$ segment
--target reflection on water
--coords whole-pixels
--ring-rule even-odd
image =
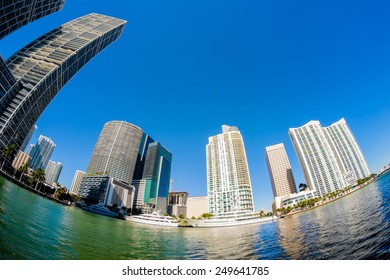
[[[73,207],[66,207],[32,194],[2,179],[0,181],[0,259],[377,259],[390,259],[390,176],[387,175],[364,189],[317,209],[264,224],[222,228],[168,228],[137,224],[92,214]]]

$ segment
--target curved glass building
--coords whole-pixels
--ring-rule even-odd
[[[63,8],[65,1],[63,0],[34,0],[30,1],[22,0],[5,0],[0,1],[0,39],[1,39],[18,29],[31,22],[43,17],[61,10]]]
[[[66,83],[88,62],[106,47],[119,38],[122,32],[126,22],[116,18],[94,13],[76,19],[53,30],[32,42],[16,53],[6,61],[0,58],[0,71],[5,72],[0,75],[1,83],[4,77],[12,74],[13,78],[6,78],[8,82],[0,87],[0,147],[15,144],[20,147],[31,129],[51,101]]]

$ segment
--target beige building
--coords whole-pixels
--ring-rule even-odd
[[[273,192],[274,197],[283,196],[289,194],[295,193],[297,192],[295,183],[292,171],[284,145],[282,144],[278,144],[266,147],[266,161]]]
[[[23,152],[24,151],[19,151],[17,155],[14,159],[12,163],[12,167],[16,169],[18,169],[27,164],[28,164],[31,159],[31,158],[28,154]]]
[[[209,212],[208,207],[208,196],[198,196],[196,197],[188,197],[187,202],[187,216],[188,218],[201,216],[203,213],[207,213]]]

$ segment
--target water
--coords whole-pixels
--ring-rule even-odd
[[[177,259],[390,259],[390,173],[361,190],[327,205],[304,213],[281,219],[273,223],[227,228],[202,229],[184,228],[167,228],[136,224],[89,213],[74,207],[69,208],[35,195],[0,178],[0,259]]]

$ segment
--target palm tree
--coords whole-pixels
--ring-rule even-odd
[[[305,191],[307,188],[308,187],[307,184],[301,183],[299,185],[299,190],[301,191]]]
[[[15,144],[9,144],[1,150],[1,153],[4,158],[2,165],[2,170],[4,166],[6,160],[10,160],[14,157],[17,150],[17,148]]]
[[[265,214],[265,213],[262,209],[259,213],[259,214],[262,218]]]
[[[18,171],[21,172],[19,180],[20,181],[24,173],[26,173],[28,170],[28,165],[27,163],[18,168]]]
[[[45,170],[44,170],[40,168],[37,168],[39,169],[33,171],[32,175],[33,181],[36,181],[36,185],[35,189],[37,189],[38,185],[40,182],[45,181]]]

